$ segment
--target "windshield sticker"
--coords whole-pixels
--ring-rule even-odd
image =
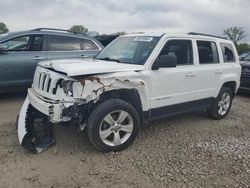
[[[153,39],[153,37],[135,37],[134,41],[138,41],[151,42]]]

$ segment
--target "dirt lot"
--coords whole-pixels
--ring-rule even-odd
[[[250,95],[242,95],[235,98],[232,110],[230,114],[226,119],[219,121],[211,120],[202,112],[183,115],[153,122],[149,126],[142,129],[138,139],[134,143],[131,147],[124,151],[116,153],[102,154],[93,149],[89,142],[85,133],[76,133],[71,127],[59,127],[55,128],[55,136],[58,144],[43,153],[37,155],[29,154],[20,147],[18,143],[15,127],[15,120],[18,112],[24,99],[25,94],[0,95],[0,111],[1,115],[0,126],[0,187],[250,187]]]

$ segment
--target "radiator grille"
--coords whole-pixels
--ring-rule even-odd
[[[53,99],[57,96],[55,96],[57,87],[58,87],[58,81],[62,79],[63,76],[55,72],[47,70],[47,69],[41,67],[37,67],[34,77],[33,83],[33,87],[36,92],[43,96],[47,98]]]

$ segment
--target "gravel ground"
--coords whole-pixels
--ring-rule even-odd
[[[138,138],[129,148],[121,152],[104,154],[97,152],[90,144],[85,133],[78,133],[70,127],[63,127],[59,126],[55,128],[55,136],[58,143],[47,151],[37,155],[29,154],[18,145],[15,123],[16,116],[24,99],[25,94],[0,95],[1,114],[0,127],[0,187],[97,187],[190,187],[250,187],[250,95],[247,94],[236,97],[230,114],[226,119],[218,121],[209,119],[204,112],[187,114],[152,122],[151,124],[143,128]]]

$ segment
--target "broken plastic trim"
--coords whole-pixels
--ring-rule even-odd
[[[55,142],[52,130],[52,127],[47,118],[47,117],[42,114],[35,109],[29,102],[28,98],[26,98],[19,115],[17,128],[18,132],[18,136],[20,144],[26,149],[32,153],[39,153],[44,150],[47,150],[50,146],[54,145]]]

